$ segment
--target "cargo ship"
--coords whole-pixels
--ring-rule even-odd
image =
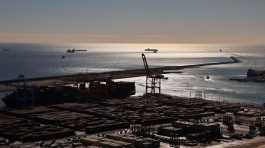
[[[69,53],[82,52],[86,52],[88,50],[82,49],[78,49],[72,48],[74,49],[67,49],[67,51],[65,52]]]
[[[71,85],[63,86],[43,86],[39,87],[35,86],[22,86],[10,94],[6,96],[2,99],[6,106],[11,107],[27,106],[44,105],[49,105],[70,102],[84,102],[101,99],[118,98],[125,98],[135,94],[135,82],[115,82],[111,80],[97,80],[89,82],[88,84],[81,83],[76,86],[69,86]]]
[[[248,69],[246,76],[247,77],[241,78],[231,78],[231,80],[233,80],[241,82],[265,82],[265,71],[260,70]]]
[[[150,52],[157,53],[158,51],[158,49],[154,49],[149,48],[145,49],[146,52]]]

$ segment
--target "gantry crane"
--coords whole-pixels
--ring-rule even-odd
[[[146,95],[149,94],[153,95],[155,94],[160,94],[161,92],[161,79],[167,79],[164,76],[164,75],[156,73],[151,72],[148,65],[145,54],[143,53],[142,52],[142,57],[145,69],[146,75]],[[158,90],[158,93],[157,92],[156,90]]]

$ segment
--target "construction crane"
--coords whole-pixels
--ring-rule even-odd
[[[146,95],[149,94],[153,95],[157,94],[161,94],[161,79],[167,79],[164,76],[164,75],[156,73],[151,72],[148,65],[145,54],[142,53],[142,57],[143,61],[146,74]],[[158,93],[157,91],[158,89]]]

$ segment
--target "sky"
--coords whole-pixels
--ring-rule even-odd
[[[265,0],[0,0],[0,42],[45,43],[137,43],[223,43],[252,44],[265,45]]]

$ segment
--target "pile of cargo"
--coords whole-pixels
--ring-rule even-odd
[[[108,134],[104,136],[88,136],[81,139],[81,142],[85,144],[86,145],[91,145],[100,147],[117,148],[159,148],[160,146],[160,142],[156,140],[149,138],[144,138],[136,137],[132,135],[111,134],[110,134]]]
[[[44,123],[49,124],[58,125],[62,127],[70,128],[71,129],[85,131],[89,129],[89,131],[94,132],[104,131],[109,128],[113,128],[110,126],[113,126],[122,125],[117,122],[113,120],[104,118],[105,117],[99,117],[94,115],[69,111],[65,110],[60,110],[55,108],[41,107],[39,108],[41,109],[30,110],[32,109],[26,110],[28,109],[17,109],[9,111],[8,113],[13,115],[16,116],[20,117],[24,116],[26,118],[31,119],[35,121]],[[115,128],[119,128],[121,127],[117,127]]]
[[[73,135],[73,131],[67,128],[64,128],[48,124],[44,124],[39,122],[34,121],[15,117],[0,113],[0,119],[1,117],[0,124],[0,136],[6,138],[10,140],[31,141],[45,140],[50,139],[65,137],[72,135]]]
[[[221,131],[220,124],[216,123],[198,123],[200,124],[189,122],[177,121],[173,123],[173,127],[177,127],[182,129],[182,136],[184,136],[190,139],[200,141],[205,141],[210,140],[208,141],[218,138],[220,138],[222,134]]]

